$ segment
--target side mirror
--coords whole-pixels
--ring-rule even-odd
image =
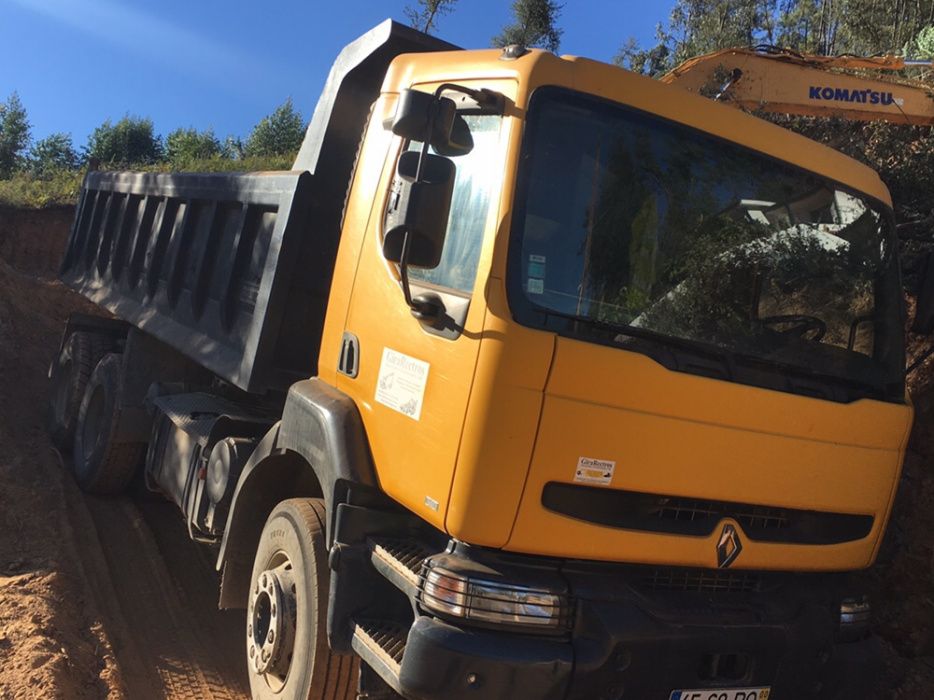
[[[393,182],[384,223],[383,254],[386,259],[397,263],[426,268],[436,268],[440,263],[447,228],[454,187],[455,167],[452,161],[442,156],[426,154],[421,163],[421,174],[419,170],[420,152],[408,151],[401,155]]]
[[[911,329],[912,333],[929,334],[934,330],[934,253],[928,252],[922,262],[921,271],[916,300],[915,316]]]
[[[458,114],[455,102],[448,98],[410,89],[401,92],[394,116],[383,124],[396,135],[412,140],[422,142],[427,141],[437,153],[446,156],[455,156],[469,153],[473,147],[473,142],[469,127],[463,117]]]

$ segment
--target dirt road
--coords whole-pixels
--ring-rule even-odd
[[[180,698],[242,698],[248,696],[240,613],[216,610],[217,582],[210,551],[189,541],[172,506],[162,501],[90,498],[79,492],[51,448],[44,429],[45,372],[56,344],[62,318],[85,305],[41,271],[16,269],[0,258],[0,561],[0,698]]]

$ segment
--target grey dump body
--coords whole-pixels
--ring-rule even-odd
[[[83,185],[60,276],[66,284],[120,318],[153,335],[240,389],[255,393],[284,390],[295,381],[314,374],[339,237],[343,206],[360,138],[390,61],[399,54],[457,49],[452,45],[388,20],[345,47],[333,65],[291,172],[196,174],[89,173]]]

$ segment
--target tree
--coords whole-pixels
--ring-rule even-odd
[[[431,33],[440,18],[450,13],[458,0],[417,0],[416,4],[407,6],[404,11],[411,26],[425,33]]]
[[[273,156],[290,154],[298,151],[304,138],[305,124],[301,114],[296,111],[290,97],[270,115],[265,117],[255,126],[246,142],[244,150],[246,156]]]
[[[634,37],[630,37],[620,49],[612,61],[616,64],[635,72],[650,76],[658,76],[666,72],[670,67],[671,52],[666,43],[663,26],[659,24],[656,30],[658,42],[655,46],[649,49],[642,49]]]
[[[934,26],[928,26],[921,29],[918,33],[916,37],[905,46],[904,53],[909,58],[929,60],[934,59]]]
[[[56,171],[76,169],[79,161],[78,155],[73,146],[72,138],[70,134],[58,132],[52,134],[34,143],[29,152],[28,160],[32,171],[40,175]]]
[[[175,166],[190,164],[194,161],[212,158],[220,154],[222,146],[211,128],[202,132],[192,128],[178,128],[170,133],[166,139],[165,152],[166,159]]]
[[[243,158],[245,154],[245,147],[240,137],[228,134],[225,138],[220,147],[220,157],[231,160],[238,160]]]
[[[163,155],[162,141],[155,134],[151,119],[126,115],[114,125],[109,119],[96,128],[89,137],[85,150],[87,158],[94,158],[108,164],[148,164],[160,161]]]
[[[4,103],[0,103],[0,178],[9,178],[13,172],[22,166],[24,152],[29,143],[30,137],[30,125],[28,121],[26,111],[17,93],[13,92]]]
[[[557,21],[563,6],[552,0],[514,0],[512,10],[515,22],[503,28],[501,33],[492,39],[493,46],[502,47],[517,44],[528,47],[538,47],[557,53],[563,31],[557,27]]]

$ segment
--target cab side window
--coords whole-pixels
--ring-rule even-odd
[[[474,147],[468,154],[452,158],[456,168],[455,185],[445,241],[440,264],[435,269],[410,268],[409,275],[413,282],[432,285],[469,295],[473,291],[485,225],[488,218],[493,193],[497,191],[502,168],[499,144],[502,120],[500,115],[464,115],[474,140]],[[420,143],[412,142],[408,149],[415,150],[422,148]]]

